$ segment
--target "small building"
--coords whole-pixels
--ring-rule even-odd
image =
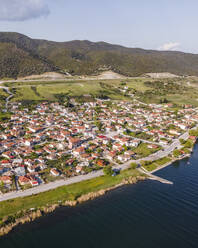
[[[4,176],[0,177],[0,182],[1,182],[5,184],[12,184],[12,177],[10,176]]]
[[[60,175],[59,171],[55,168],[52,168],[50,171],[51,174],[56,177],[60,176]]]

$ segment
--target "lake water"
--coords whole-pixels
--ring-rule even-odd
[[[54,213],[37,220],[33,223],[18,227],[14,231],[4,238],[0,239],[0,248],[49,248],[53,247],[84,248],[133,248],[170,248],[174,247],[183,248],[198,248],[198,145],[196,145],[191,158],[175,163],[155,174],[174,182],[174,185],[163,184],[153,181],[146,181],[133,185],[126,186],[113,191],[104,196],[78,206],[74,208],[61,208]],[[189,160],[190,164],[186,164]]]

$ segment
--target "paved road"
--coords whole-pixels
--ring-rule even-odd
[[[5,82],[1,81],[0,80],[0,88],[5,90],[9,95],[6,99],[5,109],[7,110],[10,99],[13,97],[13,93],[10,91],[8,87],[2,86],[1,85],[2,84]]]
[[[41,185],[37,187],[33,188],[23,191],[12,192],[2,195],[0,195],[0,201],[3,201],[19,197],[23,197],[28,196],[39,193],[48,191],[56,188],[61,186],[68,185],[86,180],[87,180],[102,176],[103,174],[104,176],[103,171],[100,170],[100,171],[93,172],[86,175],[81,175],[66,179],[67,180],[59,180],[55,182],[50,183]]]

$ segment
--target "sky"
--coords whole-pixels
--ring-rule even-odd
[[[21,33],[33,38],[45,39],[57,41],[82,40],[101,41],[123,45],[129,47],[138,47],[146,49],[163,50],[175,50],[194,53],[198,53],[198,35],[197,31],[198,17],[197,11],[198,9],[198,0],[0,0],[0,31],[8,31]]]

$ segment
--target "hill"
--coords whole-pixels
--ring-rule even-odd
[[[146,73],[154,73],[167,72],[179,75],[194,75],[198,76],[198,55],[172,51],[159,51],[147,50],[136,48],[129,48],[117,45],[114,45],[103,42],[77,41],[79,40],[64,42],[56,42],[43,40],[33,39],[18,33],[0,32],[0,77],[12,77],[26,76],[34,74],[38,74],[51,71],[67,72],[73,75],[87,75],[96,74],[102,71],[109,70],[128,76],[139,76]]]

